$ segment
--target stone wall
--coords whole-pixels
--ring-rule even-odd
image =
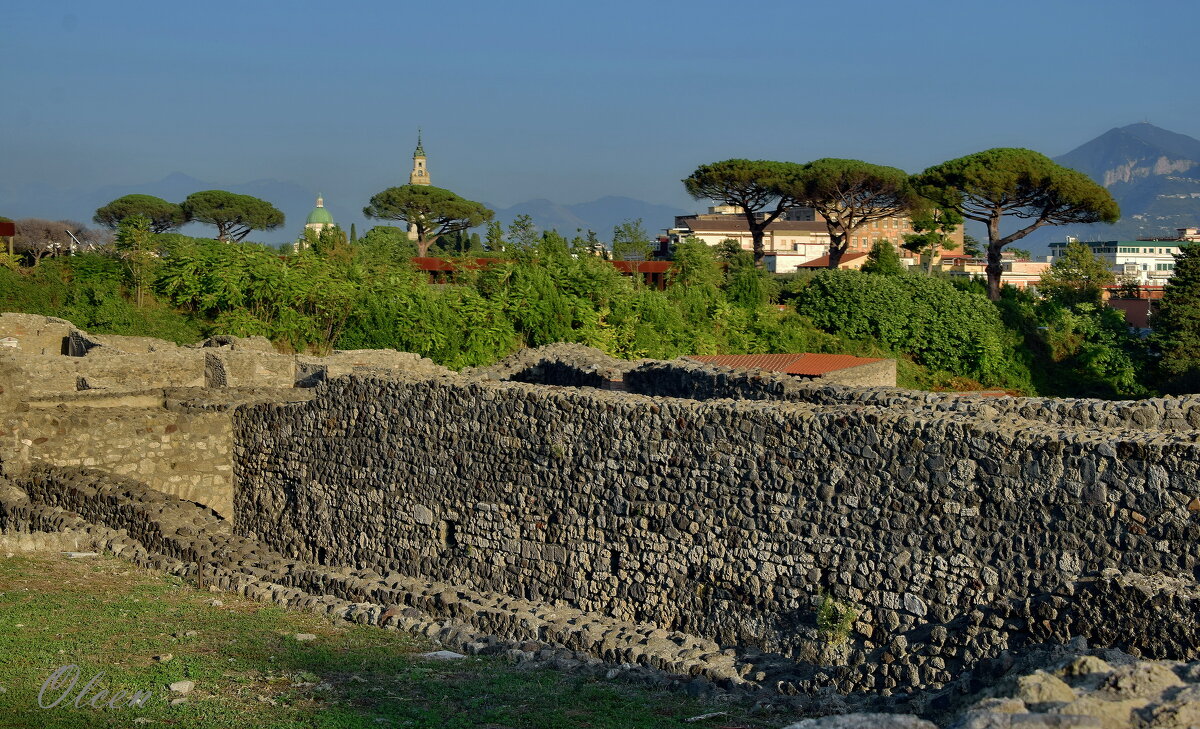
[[[458,586],[366,570],[322,567],[292,560],[258,542],[231,533],[228,523],[208,510],[101,471],[38,464],[11,483],[0,477],[0,544],[107,550],[141,565],[195,578],[212,589],[233,590],[252,598],[327,614],[332,618],[410,631],[442,645],[470,653],[505,653],[510,659],[537,664],[590,666],[602,675],[636,675],[631,663],[671,672],[661,686],[717,682],[726,687],[758,688],[759,684],[741,677],[754,669],[711,641],[645,624],[622,623],[609,618],[483,592],[463,592]],[[622,667],[603,666],[596,655]]]
[[[859,388],[872,387],[895,387],[897,379],[897,363],[895,359],[885,358],[878,361],[831,371],[813,379],[814,381]]]
[[[95,466],[234,516],[236,534],[291,559],[319,566],[290,587],[320,594],[329,574],[349,568],[376,576],[337,587],[342,599],[401,600],[522,640],[552,623],[576,646],[606,656],[642,655],[729,679],[734,654],[739,680],[762,683],[780,674],[780,691],[934,689],[1007,648],[1081,635],[1150,656],[1194,657],[1200,644],[1200,480],[1200,449],[1192,425],[1194,398],[1127,403],[981,398],[798,382],[786,376],[683,362],[621,362],[574,344],[520,353],[497,366],[457,375],[410,354],[342,351],[327,359],[276,355],[247,342],[213,340],[210,346],[120,354],[112,343],[96,343],[84,357],[0,353],[0,387],[21,397],[0,412],[0,472],[26,481],[31,495],[56,507],[78,509],[121,529],[141,511],[108,512],[91,490],[46,476],[54,467]],[[199,362],[208,389],[136,389],[140,372],[171,381]],[[843,635],[817,623],[819,606],[838,604],[858,613]],[[230,388],[242,380],[303,382],[316,390]],[[25,377],[17,385],[2,376],[15,368]],[[75,378],[67,396],[52,389]],[[85,371],[104,386],[88,390]]]
[[[353,372],[387,372],[399,369],[426,374],[440,374],[448,371],[415,354],[385,350],[335,351],[323,357],[277,353],[269,341],[261,337],[214,336],[196,345],[182,346],[155,338],[88,334],[64,320],[35,315],[0,313],[0,338],[10,337],[16,340],[17,347],[0,347],[0,413],[30,399],[91,390],[122,392],[159,388],[207,387],[212,388],[271,388],[312,387],[324,380]]]
[[[0,313],[0,338],[12,338],[17,340],[15,350],[28,355],[67,355],[67,339],[74,326],[68,321],[52,317],[19,313]]]
[[[771,401],[703,401],[449,377],[348,379],[331,382],[308,404],[250,406],[235,414],[235,529],[297,559],[396,572],[578,608],[815,662],[821,656],[815,609],[823,592],[860,611],[847,644],[847,668],[914,652],[927,658],[905,680],[862,668],[862,686],[938,683],[973,658],[1022,635],[1043,638],[1129,627],[1136,617],[1072,602],[1105,569],[1194,580],[1199,563],[1200,449],[1189,436],[1106,430],[1069,430],[1026,419],[998,425],[967,413],[929,413]],[[1125,631],[1135,651],[1177,650],[1195,637],[1185,623],[1183,638],[1151,639],[1149,627]],[[934,625],[962,632],[930,638]],[[982,629],[995,643],[977,643]]]
[[[28,469],[33,462],[95,468],[115,474],[136,478],[164,493],[207,506],[225,517],[232,515],[232,433],[230,412],[163,410],[161,392],[156,398],[145,394],[128,406],[102,401],[95,407],[34,407],[0,416],[0,471],[13,475]],[[154,407],[147,406],[151,399],[157,400]]]
[[[869,406],[925,413],[934,418],[940,413],[961,413],[992,421],[1028,420],[1070,428],[1100,428],[1189,433],[1200,428],[1200,394],[1126,401],[1031,397],[983,397],[967,392],[938,393],[877,386],[855,381],[804,380],[768,371],[717,366],[684,360],[623,362],[581,345],[553,345],[517,354],[494,367],[477,370],[471,374],[498,379],[557,385],[596,385],[581,379],[603,371],[607,380],[624,380],[624,389],[641,394],[699,399],[778,400],[829,406]]]

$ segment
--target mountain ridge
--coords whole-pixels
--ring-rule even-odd
[[[1132,240],[1141,237],[1174,237],[1177,228],[1200,226],[1200,140],[1157,127],[1146,121],[1112,129],[1053,159],[1059,164],[1079,171],[1107,189],[1121,207],[1122,218],[1113,225],[1100,224],[1045,227],[1024,238],[1021,247],[1038,247],[1073,236],[1083,240]]]
[[[555,230],[568,239],[577,235],[585,236],[590,229],[603,241],[610,240],[614,226],[626,221],[641,219],[648,234],[655,236],[674,223],[674,216],[687,214],[685,210],[668,205],[657,204],[618,195],[607,195],[595,200],[565,205],[541,198],[520,203],[507,207],[494,207],[495,219],[505,226],[511,224],[516,217],[523,214],[530,215],[539,230]]]

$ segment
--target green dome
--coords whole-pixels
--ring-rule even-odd
[[[333,218],[327,209],[323,207],[317,207],[309,214],[306,223],[311,224],[315,223],[334,224]]]
[[[305,224],[323,224],[334,225],[334,221],[330,213],[323,205],[323,198],[318,195],[317,205],[308,216]]]

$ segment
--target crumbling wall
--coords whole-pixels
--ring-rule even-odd
[[[10,348],[25,355],[60,355],[67,354],[67,339],[74,326],[66,320],[38,315],[18,313],[0,313],[0,339],[15,339],[15,345]]]

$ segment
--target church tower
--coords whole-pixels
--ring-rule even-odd
[[[426,186],[431,185],[431,183],[426,163],[426,157],[421,138],[421,132],[419,128],[417,145],[413,155],[413,167],[410,177],[410,185],[421,185]],[[418,237],[416,226],[410,223],[408,231],[408,239],[416,241]]]
[[[410,177],[410,184],[415,185],[431,185],[428,170],[426,164],[426,158],[421,139],[421,133],[419,129],[417,146],[413,154],[413,167]]]

